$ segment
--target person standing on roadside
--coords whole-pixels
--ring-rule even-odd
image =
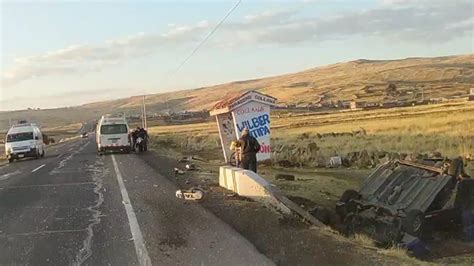
[[[137,126],[137,129],[132,130],[131,134],[132,150],[132,151],[136,151],[135,146],[136,146],[136,142],[138,137],[138,132],[139,128]]]
[[[241,162],[240,164],[243,169],[250,170],[257,173],[257,160],[256,155],[260,149],[260,145],[255,137],[251,136],[248,128],[243,128],[242,135],[237,144],[238,147],[240,147],[241,157]]]
[[[143,143],[143,151],[147,151],[148,139],[148,135],[147,130],[143,129],[145,128],[140,128],[138,135],[142,138],[144,142]]]

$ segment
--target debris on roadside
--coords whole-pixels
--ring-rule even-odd
[[[343,162],[342,163],[342,158],[339,156],[335,156],[331,157],[328,164],[328,168],[336,168],[342,166]]]
[[[205,193],[204,190],[203,190],[199,188],[192,188],[188,190],[177,190],[175,194],[177,198],[184,199],[184,200],[201,201],[204,197]]]
[[[190,162],[190,158],[188,157],[183,157],[177,161],[180,163],[185,163]]]
[[[191,159],[197,161],[206,162],[206,160],[202,158],[195,156],[191,156]]]
[[[174,168],[174,170],[175,176],[180,175],[184,175],[184,171],[178,168]]]
[[[295,176],[290,174],[276,174],[275,177],[276,180],[280,180],[295,181]]]
[[[474,212],[474,197],[470,191],[474,189],[474,181],[463,172],[462,163],[455,164],[461,159],[454,159],[450,166],[457,165],[453,173],[437,166],[436,161],[427,161],[423,164],[409,161],[393,160],[379,166],[369,175],[358,191],[352,190],[345,191],[336,206],[336,212],[341,218],[348,234],[360,233],[367,234],[380,244],[406,242],[419,252],[423,251],[416,239],[401,240],[404,236],[408,234],[415,238],[422,239],[436,231],[446,227],[454,229],[460,226],[466,228],[470,225],[463,225],[463,218],[461,214],[465,212]]]
[[[190,171],[199,170],[197,166],[195,164],[189,163],[191,164],[186,164],[185,168],[186,168],[187,171]]]
[[[405,233],[399,245],[401,247],[406,249],[411,252],[414,256],[419,258],[424,257],[426,257],[430,252],[428,245],[419,238],[406,233]]]
[[[195,161],[206,162],[206,160],[197,156],[193,156],[195,155],[191,156],[184,156],[177,161],[180,163],[190,163],[191,161]]]
[[[294,164],[288,160],[280,160],[277,162],[279,166],[286,168],[290,168],[295,166],[295,164]]]

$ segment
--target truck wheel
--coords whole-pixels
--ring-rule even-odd
[[[402,222],[402,227],[403,231],[411,235],[418,237],[420,237],[423,231],[424,218],[424,214],[419,210],[414,209],[409,211],[408,212]]]
[[[346,190],[342,195],[340,199],[341,202],[347,203],[351,200],[355,199],[356,200],[360,199],[361,195],[357,192],[354,190],[353,190],[349,189],[351,190]]]
[[[345,217],[345,216],[349,214],[350,213],[355,213],[357,210],[357,203],[356,203],[351,200],[357,200],[361,197],[359,193],[354,190],[346,190],[342,195],[340,199],[340,203],[343,203],[339,206],[341,207],[336,207],[336,211],[339,215],[343,221]]]
[[[229,164],[232,166],[237,167],[237,153],[235,152],[233,152],[230,157]]]
[[[45,152],[43,148],[41,155],[41,157],[44,157],[45,156]]]

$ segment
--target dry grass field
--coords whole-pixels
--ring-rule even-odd
[[[349,168],[335,169],[316,167],[320,161],[327,162],[330,156],[336,155],[345,156],[351,152],[365,150],[370,154],[374,152],[399,153],[409,154],[439,152],[444,156],[450,157],[474,155],[474,103],[445,104],[365,111],[345,112],[326,114],[315,114],[274,116],[272,120],[272,156],[273,166],[263,166],[260,173],[277,185],[289,196],[301,197],[319,205],[332,207],[344,190],[357,187],[371,169],[353,167]],[[197,124],[174,126],[158,126],[150,129],[155,148],[171,148],[185,155],[198,155],[211,161],[216,168],[223,160],[215,122]],[[275,174],[280,173],[294,174],[299,182],[275,180]],[[280,160],[299,162],[302,167],[284,168],[277,166]],[[362,129],[366,134],[360,135],[342,134],[334,136],[326,133],[351,133]],[[319,149],[311,154],[307,148],[310,143],[315,143]],[[472,161],[468,164],[468,171],[474,175],[474,165]]]
[[[465,103],[430,105],[400,108],[384,109],[361,111],[349,111],[325,114],[305,114],[277,116],[272,116],[272,145],[274,153],[278,149],[305,147],[311,142],[315,142],[322,156],[344,155],[349,152],[362,150],[407,153],[419,153],[440,152],[444,155],[451,157],[459,155],[465,156],[474,152],[474,101]],[[211,152],[215,155],[216,160],[222,155],[214,153],[220,150],[220,144],[217,133],[217,127],[214,122],[187,125],[163,126],[149,128],[151,133],[158,136],[162,141],[168,140],[173,144],[190,152],[194,151]],[[362,130],[366,133],[359,135],[342,134],[334,136],[327,133],[350,133]]]

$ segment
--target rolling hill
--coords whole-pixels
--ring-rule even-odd
[[[147,95],[147,104],[149,112],[155,112],[210,109],[214,104],[226,96],[252,89],[277,97],[280,103],[287,104],[302,104],[315,103],[322,99],[326,101],[349,100],[355,99],[371,101],[392,100],[399,96],[387,96],[385,90],[389,84],[393,84],[400,90],[409,89],[423,92],[425,98],[451,97],[466,94],[470,87],[474,87],[474,54],[428,58],[411,58],[395,60],[369,60],[363,59],[310,69],[300,72],[266,78],[234,82],[212,86],[174,92]],[[0,112],[0,129],[4,129],[8,124],[8,116],[14,120],[24,118],[53,126],[59,123],[73,123],[98,117],[101,113],[120,112],[137,112],[140,108],[142,98],[138,96],[115,100],[93,103],[75,107],[33,111]]]

